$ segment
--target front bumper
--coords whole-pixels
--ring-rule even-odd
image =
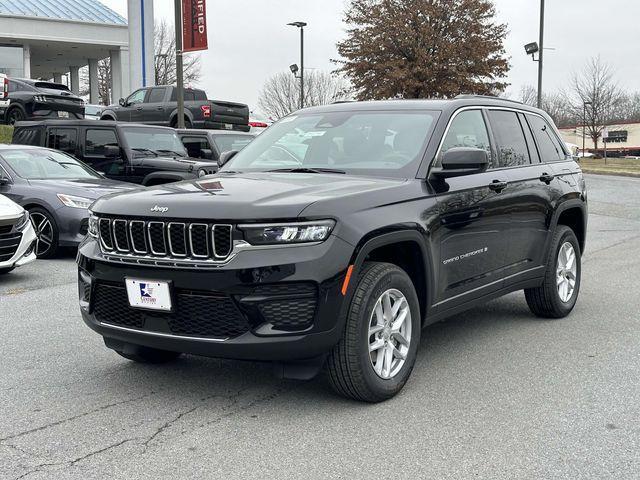
[[[248,124],[244,125],[245,124],[226,123],[207,120],[201,121],[194,121],[194,127],[197,128],[216,130],[224,130],[235,131],[248,132],[252,129]]]
[[[59,233],[59,245],[65,247],[74,247],[79,245],[84,239],[87,233],[89,212],[85,209],[62,206],[55,211],[55,218]]]
[[[36,260],[35,249],[36,233],[30,220],[26,227],[20,232],[19,243],[13,255],[7,260],[0,261],[0,269],[10,268],[22,266]],[[14,238],[17,238],[17,233],[12,233],[5,236],[0,236],[0,247],[3,247],[14,244]],[[6,250],[0,249],[1,252]],[[14,247],[6,247],[10,248]]]
[[[206,356],[249,360],[287,362],[318,357],[328,352],[341,338],[343,326],[342,312],[344,300],[340,290],[353,248],[336,236],[319,245],[243,251],[227,264],[214,269],[204,270],[121,264],[105,261],[96,242],[90,237],[80,246],[78,254],[80,306],[84,322],[107,340],[108,345],[129,344]],[[174,309],[173,313],[160,313],[129,308],[124,286],[125,278],[132,278],[171,282]]]

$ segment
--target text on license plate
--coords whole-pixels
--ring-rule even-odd
[[[127,278],[125,281],[130,307],[158,310],[163,311],[171,311],[172,308],[171,301],[170,287],[168,282],[139,279],[133,279]]]

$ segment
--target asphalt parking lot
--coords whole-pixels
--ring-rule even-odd
[[[590,211],[587,251],[584,257],[581,297],[570,318],[545,322],[531,316],[521,293],[513,294],[426,329],[413,376],[401,395],[381,405],[364,405],[334,396],[320,380],[303,383],[274,379],[269,366],[188,356],[171,365],[149,366],[130,363],[104,347],[100,338],[82,324],[77,306],[73,252],[53,261],[39,261],[0,279],[0,479],[200,478],[205,479],[363,478],[378,477],[452,479],[481,478],[529,479],[640,478],[640,179],[588,175]]]

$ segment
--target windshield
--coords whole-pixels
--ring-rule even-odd
[[[219,152],[232,151],[240,151],[250,143],[255,137],[250,135],[214,135],[213,138],[215,145]]]
[[[96,115],[102,112],[103,107],[90,105],[85,105],[85,115]]]
[[[129,149],[134,151],[137,154],[145,155],[146,154],[169,154],[174,153],[181,156],[187,156],[187,152],[184,146],[175,131],[167,129],[158,129],[143,127],[125,127],[122,131]]]
[[[14,150],[2,151],[1,156],[15,173],[19,176],[25,179],[69,179],[100,178],[99,174],[69,155],[59,152],[42,149],[30,149],[28,150]]]
[[[321,114],[291,115],[281,120],[256,138],[222,170],[247,171],[264,171],[280,169],[332,169],[354,174],[375,175],[408,178],[416,175],[423,150],[439,112],[419,111],[415,112],[397,111],[360,112],[333,112]]]

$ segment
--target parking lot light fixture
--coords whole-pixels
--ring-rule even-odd
[[[298,21],[286,24],[300,29],[300,77],[300,109],[304,108],[304,28],[308,24],[306,22]],[[295,74],[297,72],[293,72],[293,65],[290,67],[291,71]]]

